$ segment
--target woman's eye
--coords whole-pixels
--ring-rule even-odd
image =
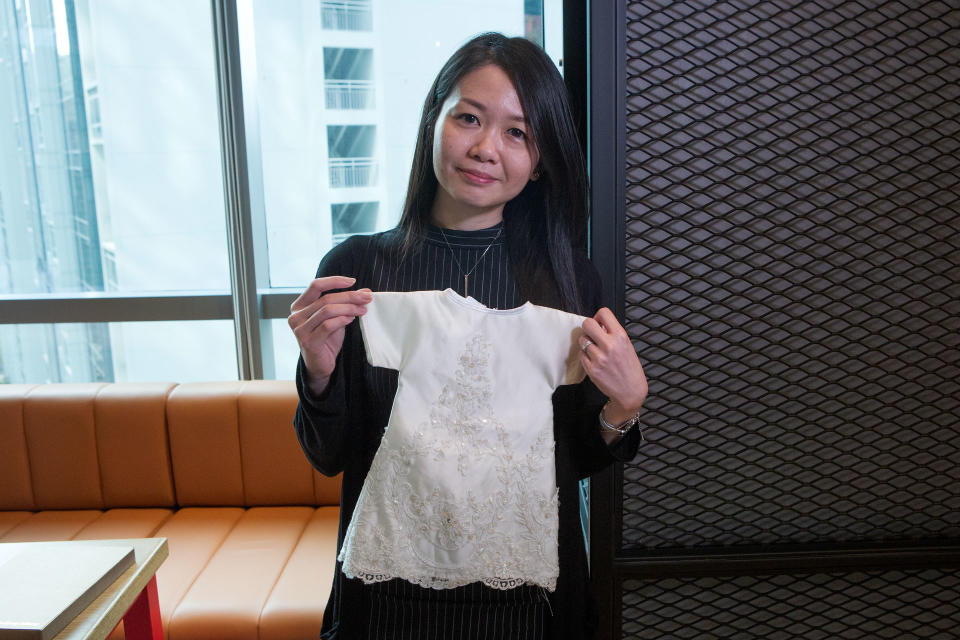
[[[479,119],[474,115],[469,113],[465,113],[458,116],[463,122],[470,124],[474,124],[479,123]]]
[[[507,133],[511,136],[518,139],[522,139],[526,138],[526,134],[524,131],[517,128],[510,128]]]

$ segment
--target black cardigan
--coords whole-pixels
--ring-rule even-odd
[[[366,475],[389,418],[397,381],[397,371],[371,367],[367,362],[357,321],[347,326],[345,341],[328,388],[320,398],[311,394],[305,385],[302,358],[298,364],[297,387],[301,399],[293,422],[302,447],[313,466],[327,476],[343,472],[338,541],[338,554]],[[588,379],[579,385],[560,387],[554,394],[556,476],[559,490],[559,579],[550,600],[552,630],[548,638],[579,640],[591,637],[595,615],[588,589],[588,575],[579,509],[578,481],[616,461],[634,458],[640,439],[636,429],[610,447],[600,437],[597,415],[605,398]],[[448,232],[444,239],[432,228],[418,253],[402,261],[399,253],[400,235],[396,230],[370,236],[353,236],[329,252],[320,264],[316,277],[339,275],[356,277],[355,287],[383,291],[404,291],[452,288],[462,293],[462,274],[450,256],[454,250],[463,269],[470,269],[493,237],[490,232]],[[471,277],[470,295],[489,307],[506,308],[522,305],[509,270],[502,238],[498,239]],[[366,584],[344,577],[338,561],[331,595],[323,618],[323,638],[362,638],[360,604]],[[587,314],[592,315],[599,306],[601,280],[590,262],[582,255],[576,261],[577,281]]]

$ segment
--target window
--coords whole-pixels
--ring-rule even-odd
[[[377,175],[377,164],[374,156],[376,128],[370,125],[332,125],[327,127],[327,133],[329,156],[329,175],[331,188],[375,186]]]
[[[372,31],[373,14],[370,0],[324,0],[321,4],[323,29],[357,31]]]
[[[347,237],[354,234],[369,233],[375,230],[379,206],[379,202],[352,202],[331,205],[331,212],[333,236],[334,243],[339,243]]]
[[[207,321],[151,321],[106,323],[0,324],[0,383],[30,382],[34,383],[108,381],[174,381],[181,382],[237,379],[237,361],[231,320]],[[192,361],[185,362],[185,354],[196,354]]]
[[[482,26],[464,12],[471,4],[463,0],[432,4],[429,21],[411,13],[409,4],[379,0],[309,0],[182,3],[174,13],[161,3],[118,4],[115,0],[48,0],[38,3],[13,3],[0,16],[0,86],[10,89],[0,109],[0,378],[4,382],[174,380],[292,376],[297,350],[284,320],[291,301],[309,281],[324,253],[351,234],[382,231],[395,225],[403,202],[422,101],[442,61],[480,28],[545,40],[535,32],[552,23],[539,0],[505,0],[484,11]],[[239,82],[242,103],[218,94],[218,78]],[[243,141],[242,154],[228,152],[234,140]],[[230,129],[231,122],[244,122],[244,130]]]
[[[327,109],[371,109],[375,107],[375,98],[372,63],[373,53],[372,49],[338,48],[324,48],[325,99]]]
[[[5,231],[0,256],[0,293],[48,300],[52,306],[69,294],[88,296],[205,290],[227,293],[230,286],[217,127],[217,113],[209,7],[188,4],[173,14],[151,5],[123,6],[90,0],[67,3],[61,0],[45,4],[14,3],[0,15],[0,84],[14,91],[0,117],[0,192],[3,204],[0,215]],[[0,324],[0,377],[9,382],[88,381],[149,378],[150,359],[140,362],[134,352],[160,334],[134,330],[126,323],[39,323]],[[231,323],[171,323],[160,346],[167,351],[160,360],[183,372],[175,378],[224,376],[224,368],[201,349],[169,349],[200,334],[204,345],[234,342]],[[226,372],[237,366],[228,349]],[[110,41],[95,40],[93,33],[110,33]]]

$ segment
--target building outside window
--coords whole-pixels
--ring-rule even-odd
[[[0,382],[176,381],[236,379],[241,374],[231,300],[235,294],[230,264],[217,76],[223,55],[217,51],[210,4],[184,0],[161,3],[130,3],[125,0],[18,0],[0,5],[0,262]],[[382,231],[395,225],[403,202],[422,101],[441,63],[461,44],[482,29],[534,37],[544,23],[542,4],[528,0],[491,0],[479,24],[467,0],[289,0],[239,0],[235,17],[244,39],[240,47],[248,172],[257,285],[260,294],[294,295],[310,282],[322,255],[351,234]],[[257,310],[264,323],[258,341],[266,377],[292,378],[297,351],[280,307]],[[140,310],[164,308],[156,319]],[[75,311],[101,301],[93,313]]]

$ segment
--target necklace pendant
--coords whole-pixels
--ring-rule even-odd
[[[451,246],[443,229],[441,227],[439,230],[445,242],[460,273],[463,273],[464,281],[464,297],[469,297],[469,275],[475,270],[486,255],[503,232],[503,227],[501,226],[496,235],[490,242],[470,269],[465,274],[456,254]]]

